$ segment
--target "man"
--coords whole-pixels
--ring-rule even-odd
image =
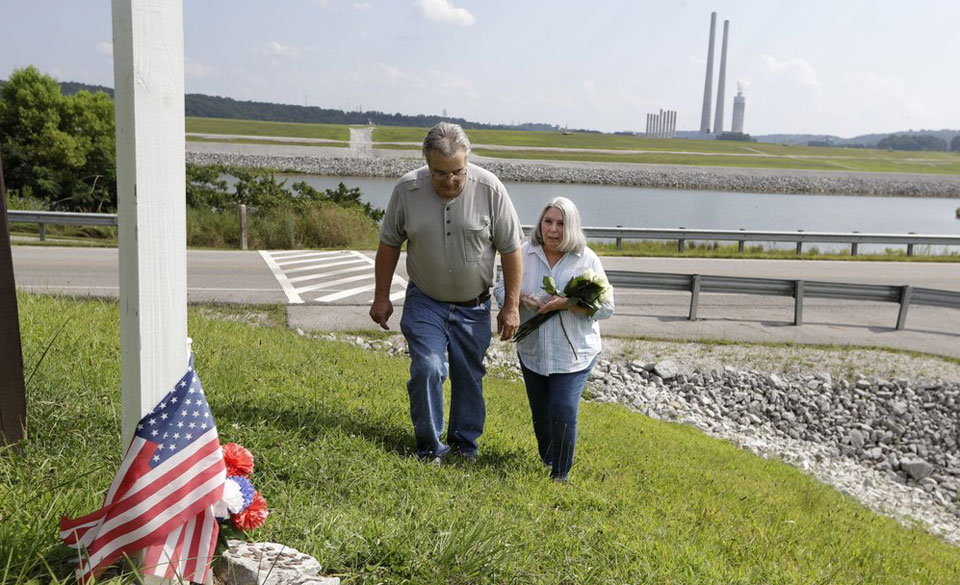
[[[400,325],[411,355],[410,379],[407,386],[418,456],[438,464],[451,450],[470,460],[478,455],[477,441],[483,431],[486,414],[481,384],[485,371],[483,360],[491,339],[490,316],[490,288],[493,283],[496,251],[500,253],[506,296],[497,318],[497,329],[503,341],[512,338],[519,324],[518,299],[522,268],[520,252],[521,230],[517,214],[502,183],[492,173],[467,162],[471,144],[460,126],[443,122],[430,129],[422,145],[427,165],[403,176],[394,188],[382,225],[375,264],[376,286],[370,317],[385,330],[394,308],[388,296],[403,242],[408,243],[406,264],[409,282]],[[441,440],[444,429],[444,408],[442,390],[449,361],[451,384],[450,419],[446,445]]]

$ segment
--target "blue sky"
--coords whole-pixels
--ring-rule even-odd
[[[960,68],[957,57],[960,2],[945,0],[804,0],[657,0],[271,0],[184,0],[186,91],[250,100],[405,113],[447,114],[487,123],[540,122],[606,131],[643,131],[647,112],[676,109],[678,130],[699,129],[711,10],[718,12],[717,64],[723,19],[730,21],[724,125],[729,129],[733,97],[740,82],[747,98],[745,131],[752,134],[787,133],[832,134],[847,137],[865,133],[927,128],[960,128]],[[61,80],[113,86],[111,1],[107,0],[0,0],[0,78],[7,78],[14,69],[32,64]]]

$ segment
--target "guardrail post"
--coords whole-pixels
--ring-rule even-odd
[[[39,223],[38,226],[38,233],[39,241],[43,242],[44,240],[45,242],[45,223]]]
[[[738,240],[738,252],[739,254],[743,254],[744,250],[744,240],[740,239],[742,240]],[[745,231],[744,228],[739,228],[739,231]]]
[[[697,314],[701,281],[702,277],[698,274],[692,275],[691,288],[691,301],[689,315],[689,320],[693,321],[697,320]]]
[[[906,285],[901,288],[900,307],[896,327],[897,330],[902,330],[905,326],[906,319],[912,294],[912,289],[910,285]]]
[[[914,244],[912,243],[908,243],[907,246],[907,256],[912,256],[913,254],[914,248]],[[908,234],[913,235],[916,233],[914,232],[908,232]]]
[[[795,300],[795,306],[794,325],[797,326],[802,325],[803,302],[804,290],[804,282],[798,279],[795,283],[795,290],[794,294]]]
[[[246,204],[239,204],[239,211],[240,236],[241,244],[241,250],[248,250],[247,229],[247,221]]]
[[[615,241],[616,241],[616,250],[618,251],[622,251],[622,237],[618,236]],[[622,228],[622,225],[619,224],[615,227],[619,228]]]
[[[802,241],[798,240],[796,244],[796,255],[802,255],[802,248],[803,244]],[[802,233],[805,230],[798,230],[797,229],[798,233]]]
[[[679,239],[678,240],[678,253],[683,253],[685,249],[685,239],[681,238]],[[687,229],[683,226],[682,226],[678,229],[682,230]]]
[[[851,245],[851,256],[857,256],[858,254],[858,243],[856,242],[852,242]],[[858,231],[854,231],[853,234],[859,233]]]

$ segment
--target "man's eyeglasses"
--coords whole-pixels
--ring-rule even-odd
[[[452,177],[458,179],[463,178],[467,172],[467,168],[463,168],[456,171],[451,172],[432,170],[431,171],[432,176],[437,179],[442,181]]]

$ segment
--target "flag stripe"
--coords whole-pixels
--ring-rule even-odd
[[[154,504],[144,503],[150,506],[145,512],[131,517],[127,521],[114,527],[103,527],[107,532],[98,536],[91,545],[90,549],[106,548],[109,542],[127,533],[133,528],[145,522],[149,525],[157,522],[164,523],[171,519],[181,518],[181,523],[207,505],[212,505],[221,497],[223,480],[221,471],[215,466],[211,466],[201,474],[197,474],[196,480],[206,482],[199,487],[189,483],[176,489],[166,488],[155,496]],[[199,504],[215,495],[216,497],[202,506]],[[208,489],[201,490],[204,485]]]
[[[212,508],[205,510],[205,516],[199,548],[200,552],[203,556],[202,559],[198,559],[198,569],[195,581],[201,583],[211,583],[212,564],[219,535],[219,525]]]
[[[182,580],[187,578],[187,567],[190,562],[190,549],[192,545],[197,517],[195,516],[188,521],[185,526],[182,537],[179,544],[179,549],[178,562],[174,568],[176,572],[173,576],[177,576]]]
[[[145,514],[149,515],[149,511],[154,507],[157,501],[165,499],[170,493],[190,486],[196,475],[214,473],[223,468],[222,457],[216,440],[205,445],[202,451],[196,453],[180,466],[168,470],[169,477],[164,477],[164,481],[159,481],[116,504],[109,517],[103,521],[100,533],[112,531],[117,525],[133,520]]]
[[[95,572],[107,566],[125,552],[138,550],[163,539],[166,534],[175,527],[182,525],[183,519],[178,515],[168,520],[165,516],[157,517],[137,528],[119,536],[100,549],[90,555],[87,572],[91,571]],[[197,488],[197,492],[208,492],[207,497],[199,502],[203,507],[211,506],[219,499],[221,494],[209,491],[219,485],[222,491],[222,478],[218,476],[211,479]]]
[[[111,504],[119,497],[121,499],[131,483],[136,479],[137,475],[130,473],[132,465],[140,459],[136,456],[147,446],[147,441],[141,437],[135,436],[130,446],[125,454],[120,467],[114,480],[111,484],[105,499],[105,504]],[[149,471],[149,467],[140,469],[145,473]]]
[[[78,544],[92,548],[97,546],[93,541],[116,528],[118,524],[135,521],[143,514],[148,514],[158,501],[166,497],[169,493],[189,484],[200,469],[211,470],[208,466],[223,467],[221,454],[217,440],[202,446],[203,451],[196,453],[181,465],[168,471],[163,478],[167,483],[159,481],[143,490],[139,490],[136,496],[129,496],[123,501],[113,505],[108,517],[102,518],[96,530],[87,531],[80,540]]]

